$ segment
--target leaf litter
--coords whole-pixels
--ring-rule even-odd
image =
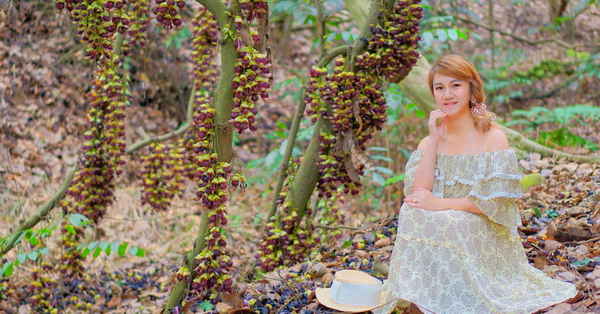
[[[81,134],[86,127],[83,91],[87,90],[88,72],[81,63],[58,63],[62,56],[82,50],[75,42],[62,35],[65,20],[56,15],[43,16],[44,23],[35,23],[46,12],[39,7],[26,22],[0,20],[0,206],[3,214],[0,218],[1,237],[11,230],[53,194],[62,179],[77,160]],[[125,313],[159,313],[176,281],[174,274],[178,263],[193,244],[199,221],[199,208],[189,199],[175,200],[171,210],[157,215],[139,206],[139,193],[136,185],[138,162],[133,157],[119,183],[116,203],[110,208],[106,219],[94,231],[86,232],[86,241],[125,241],[149,251],[145,257],[105,255],[88,259],[87,277],[70,287],[65,283],[61,290],[65,312],[74,312],[77,302],[89,303],[96,312]],[[262,222],[260,215],[265,212],[268,187],[258,184],[247,189],[246,195],[236,194],[230,208],[231,221],[229,243],[238,283],[236,294],[225,296],[217,308],[233,313],[271,313],[295,310],[299,313],[335,313],[316,303],[313,291],[318,287],[331,284],[335,271],[342,269],[359,269],[383,279],[390,270],[386,268],[393,246],[397,223],[396,218],[373,220],[361,208],[360,199],[344,208],[351,228],[321,250],[307,262],[266,274],[255,273],[252,262]],[[519,205],[524,220],[520,232],[525,250],[531,264],[557,279],[574,282],[581,293],[579,297],[544,310],[539,313],[598,313],[600,309],[600,170],[599,164],[573,163],[532,154],[519,160],[525,174],[538,173],[543,180],[528,189]],[[29,293],[30,271],[36,265],[29,263],[18,268],[3,291],[0,285],[0,313],[26,313],[32,310],[25,302]],[[156,106],[138,106],[131,110],[128,137],[135,138],[136,129],[142,125],[148,133],[163,134],[179,124],[173,114]],[[159,88],[174,85],[167,78],[158,78],[150,71],[135,74],[132,86],[136,104],[158,99]],[[239,156],[243,161],[256,158],[251,145],[256,135],[242,140]],[[265,115],[266,129],[273,130],[278,116],[291,116],[289,109]],[[15,260],[17,252],[29,252],[27,245],[21,245],[5,257]],[[47,227],[51,222],[62,218],[56,210],[39,227]],[[32,44],[24,34],[36,34],[36,42]],[[46,244],[54,253],[59,249],[50,241]],[[416,313],[415,309],[404,303],[407,312]],[[299,45],[303,50],[310,46],[310,41]],[[598,134],[593,131],[590,123],[586,134]],[[250,176],[260,171],[255,169],[248,171]],[[192,311],[202,312],[197,305]]]

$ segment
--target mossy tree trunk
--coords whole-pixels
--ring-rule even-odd
[[[314,133],[304,154],[302,162],[286,197],[286,201],[291,204],[291,210],[297,212],[300,220],[306,215],[308,203],[319,179],[320,175],[317,163],[319,154],[319,135],[322,133],[331,133],[331,121],[322,117],[318,119]],[[374,24],[380,11],[392,8],[396,0],[387,0],[383,2],[379,1],[369,1],[368,5],[357,3],[355,10],[358,12],[362,12],[361,17],[365,22],[362,28],[362,32],[350,49],[338,49],[342,52],[347,53],[347,60],[354,60],[354,58],[364,52],[364,45],[360,38],[365,37],[370,37],[371,33],[369,25]],[[326,53],[324,59],[320,62],[319,66],[326,66],[335,56],[336,54]],[[368,10],[366,12],[359,10]]]
[[[233,134],[232,124],[229,122],[233,106],[233,93],[232,82],[235,74],[234,69],[237,57],[237,53],[233,42],[233,38],[223,33],[221,40],[221,56],[220,77],[213,95],[213,103],[215,110],[214,125],[215,131],[213,141],[213,149],[218,155],[218,162],[224,162],[231,163],[233,156],[232,142]],[[174,286],[166,306],[163,313],[171,313],[172,309],[179,305],[189,291],[191,286],[192,279],[196,277],[195,269],[196,267],[196,261],[195,257],[205,248],[205,239],[208,229],[208,216],[205,209],[201,216],[198,233],[193,248],[186,256],[186,264],[191,273],[188,281],[181,281]],[[222,30],[231,23],[231,19],[228,13],[230,10],[219,0],[196,0],[214,15]],[[235,28],[230,28],[230,31],[235,32]]]

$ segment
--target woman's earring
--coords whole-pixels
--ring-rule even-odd
[[[470,100],[471,104],[475,105],[476,103],[476,101],[473,95]]]
[[[471,113],[474,115],[483,115],[486,109],[486,105],[483,103],[475,103],[471,109]]]

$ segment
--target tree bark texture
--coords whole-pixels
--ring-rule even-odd
[[[234,68],[237,57],[237,53],[233,43],[233,39],[222,33],[221,48],[221,71],[218,83],[213,96],[213,102],[215,110],[214,125],[215,131],[213,141],[213,147],[218,156],[218,161],[231,163],[233,156],[232,142],[233,134],[232,124],[229,121],[233,106],[233,90],[232,83],[235,73]],[[190,273],[189,280],[184,282],[179,282],[172,290],[167,303],[164,309],[163,313],[171,313],[172,309],[179,305],[189,291],[192,279],[196,277],[196,261],[195,257],[205,248],[205,238],[208,228],[208,218],[207,211],[203,210],[200,225],[193,249],[186,255],[186,263]],[[229,10],[220,0],[198,0],[206,9],[212,13],[222,29],[228,24],[232,24],[228,14]],[[230,31],[235,31],[235,28],[230,27]]]

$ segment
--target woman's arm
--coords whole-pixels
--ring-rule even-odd
[[[440,141],[432,141],[429,136],[422,140],[419,144],[418,149],[424,151],[421,161],[417,169],[415,176],[414,185],[414,189],[422,188],[427,190],[432,191],[435,177],[434,178],[434,173],[436,165],[437,153],[437,148]]]
[[[437,150],[439,143],[445,134],[446,120],[446,114],[442,111],[438,109],[431,112],[428,122],[429,135],[420,142],[418,148],[419,149],[424,151],[423,155],[415,176],[414,185],[414,189],[423,188],[432,191],[435,179],[434,174],[437,156]]]
[[[471,200],[466,197],[460,198],[438,198],[429,190],[422,188],[416,188],[415,191],[404,199],[411,207],[420,208],[427,210],[434,211],[455,210],[464,211],[476,214],[484,214]]]

